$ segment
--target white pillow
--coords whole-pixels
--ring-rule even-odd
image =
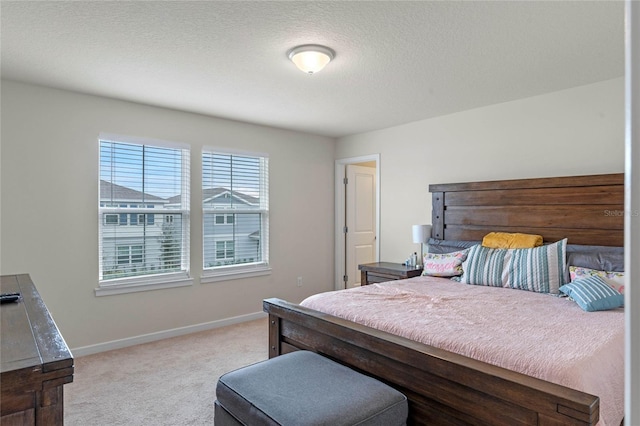
[[[467,256],[468,250],[442,254],[428,253],[424,255],[423,262],[423,271],[422,275],[428,276],[449,277],[463,275],[462,264]]]

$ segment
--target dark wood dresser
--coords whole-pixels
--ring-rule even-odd
[[[23,275],[0,276],[0,293],[20,292],[22,297],[18,302],[0,304],[0,362],[1,366],[0,379],[0,422],[1,426],[26,425],[63,425],[63,385],[73,381],[74,361],[71,353],[29,276]]]

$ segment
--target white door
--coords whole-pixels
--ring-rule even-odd
[[[377,169],[349,164],[346,167],[347,182],[346,187],[346,267],[345,267],[347,279],[345,284],[347,288],[360,285],[361,275],[358,269],[358,264],[375,262],[376,256],[376,183],[375,178]]]

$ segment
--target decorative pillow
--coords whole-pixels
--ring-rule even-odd
[[[566,248],[567,238],[555,243],[538,247],[525,249],[491,249],[479,245],[471,248],[466,259],[463,263],[463,274],[461,278],[462,283],[478,285],[494,286],[518,289],[544,293],[558,294],[559,287],[567,281],[565,277],[566,265]]]
[[[500,287],[504,286],[503,274],[504,268],[511,255],[510,250],[504,249],[494,249],[486,248],[481,245],[477,245],[470,248],[467,257],[462,266],[463,272],[461,279],[461,283]]]
[[[484,236],[482,243],[482,246],[489,248],[519,249],[526,248],[531,248],[541,246],[543,242],[543,238],[539,235],[518,233],[492,232]]]
[[[573,266],[569,266],[571,281],[574,281],[588,277],[595,276],[601,277],[605,283],[622,294],[624,294],[624,272],[608,271],[601,271],[588,268]]]
[[[423,275],[442,277],[449,277],[458,276],[463,273],[462,266],[463,261],[466,259],[468,250],[464,250],[451,253],[440,254],[434,253],[428,253],[424,255],[423,264]]]
[[[566,294],[580,306],[584,310],[589,312],[613,309],[624,306],[624,296],[619,292],[608,285],[600,276],[595,275],[585,278],[579,279],[563,286],[559,288],[561,292]]]

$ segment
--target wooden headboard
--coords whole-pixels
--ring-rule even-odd
[[[438,239],[480,241],[489,231],[518,232],[542,235],[545,241],[553,242],[567,237],[569,244],[624,246],[624,174],[614,174],[510,180],[430,185],[429,190],[432,194],[432,237]]]

